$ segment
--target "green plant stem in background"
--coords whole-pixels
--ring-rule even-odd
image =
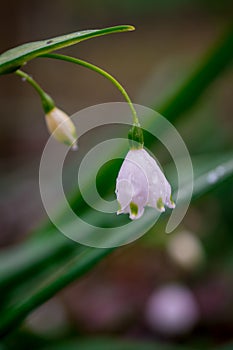
[[[117,81],[114,77],[104,70],[88,62],[72,57],[66,55],[56,54],[45,54],[38,57],[43,57],[61,60],[73,63],[87,68],[103,76],[109,80],[118,89],[125,99],[127,103],[128,103],[132,113],[133,119],[133,123],[138,126],[140,126],[136,111],[132,102],[128,94],[121,84]]]
[[[228,66],[230,66],[233,60],[233,25],[231,25],[221,37],[217,43],[208,50],[204,56],[198,63],[196,67],[184,82],[170,98],[159,106],[151,106],[173,123],[175,121],[182,115],[183,116],[195,103],[202,95],[211,82],[215,80]]]
[[[41,99],[42,105],[45,112],[46,113],[50,112],[55,106],[55,104],[53,100],[39,85],[31,76],[21,70],[18,69],[15,73],[26,81],[36,90],[39,95]]]

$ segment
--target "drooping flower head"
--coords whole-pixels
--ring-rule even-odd
[[[174,208],[175,204],[172,199],[171,194],[171,187],[162,171],[154,158],[152,158],[146,150],[141,147],[137,149],[132,149],[128,152],[119,172],[116,183],[116,194],[120,207],[117,214],[128,213],[131,220],[138,219],[143,215],[144,209],[147,206],[152,207],[161,212],[165,211],[165,207]]]

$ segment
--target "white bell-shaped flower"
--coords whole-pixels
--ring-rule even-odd
[[[52,110],[47,113],[45,117],[47,126],[49,131],[53,136],[54,138],[60,142],[64,143],[69,146],[73,146],[72,147],[73,150],[77,149],[77,141],[76,143],[77,138],[76,129],[72,121],[68,115],[64,112],[56,107],[55,106]]]
[[[165,211],[165,207],[174,208],[175,204],[172,199],[171,194],[171,187],[163,173],[154,158],[153,159],[142,147],[141,149],[132,149],[128,152],[119,172],[116,183],[116,194],[120,207],[117,214],[125,213],[129,213],[130,219],[134,220],[140,218],[143,214],[145,206],[149,206],[155,208],[161,212]]]

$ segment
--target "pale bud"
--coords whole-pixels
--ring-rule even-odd
[[[69,146],[72,146],[72,149],[75,150],[77,149],[77,138],[76,129],[73,123],[68,115],[64,112],[56,107],[53,108],[53,109],[48,112],[45,116],[46,119],[46,123],[49,131],[55,139]]]

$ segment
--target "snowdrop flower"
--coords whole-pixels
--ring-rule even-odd
[[[61,110],[56,107],[54,107],[54,108],[47,113],[46,113],[45,117],[46,119],[46,123],[49,131],[53,136],[54,138],[60,142],[64,143],[67,145],[72,146],[72,149],[75,150],[77,149],[77,144],[76,140],[77,138],[76,129],[73,123],[67,114]]]
[[[116,183],[116,194],[120,207],[117,214],[125,213],[129,213],[130,220],[139,219],[143,214],[145,206],[156,208],[157,210],[161,212],[165,211],[165,207],[174,208],[175,206],[171,196],[171,187],[163,173],[154,158],[151,157],[146,150],[142,148],[136,149],[132,149],[128,152],[119,172]]]

